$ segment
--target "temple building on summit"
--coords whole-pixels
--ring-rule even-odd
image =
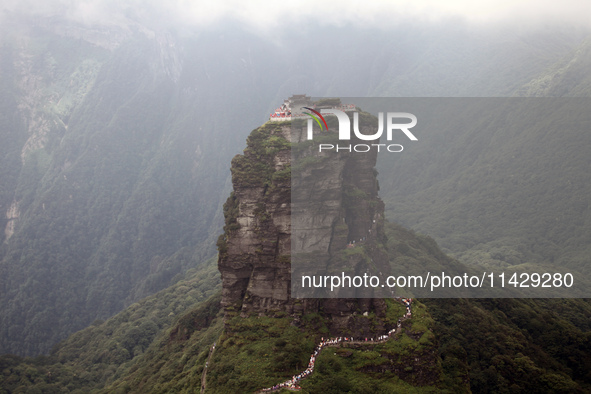
[[[310,97],[304,94],[297,95],[294,95],[285,100],[281,106],[276,109],[274,113],[270,114],[269,121],[288,121],[298,117],[306,117],[305,106],[316,110],[323,109],[337,109],[343,111],[353,111],[357,108],[354,104],[345,105],[341,104],[340,98],[332,98],[322,99],[316,102],[312,101]]]

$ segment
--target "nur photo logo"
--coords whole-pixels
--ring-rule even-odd
[[[403,135],[411,141],[418,141],[417,137],[409,130],[417,125],[417,118],[414,114],[406,112],[378,112],[377,118],[378,122],[377,130],[371,130],[366,126],[360,125],[359,112],[357,106],[353,104],[342,104],[339,98],[327,98],[314,101],[308,96],[301,94],[290,97],[269,116],[269,121],[290,121],[296,119],[307,119],[306,139],[310,141],[314,140],[314,123],[316,123],[321,132],[335,132],[329,129],[326,116],[335,116],[338,121],[338,139],[340,143],[318,143],[319,152],[334,150],[335,152],[344,151],[362,153],[372,150],[392,152],[401,152],[403,148],[402,144],[392,142],[395,137]],[[384,134],[388,143],[379,143]]]
[[[384,112],[378,112],[378,129],[372,134],[365,134],[361,132],[359,125],[359,112],[353,112],[353,132],[356,138],[363,141],[372,141],[377,142],[370,144],[364,143],[351,145],[341,144],[319,144],[319,152],[329,150],[355,152],[367,152],[374,148],[379,152],[382,147],[389,152],[402,152],[403,146],[399,144],[384,144],[378,143],[384,132]],[[349,117],[346,112],[334,108],[326,109],[321,109],[320,112],[308,107],[303,107],[313,113],[303,113],[311,117],[307,123],[307,136],[308,140],[313,140],[313,119],[318,124],[321,130],[323,130],[323,123],[328,132],[328,125],[323,115],[333,115],[337,117],[339,127],[338,136],[340,141],[350,141],[352,136],[351,131],[351,122]],[[414,114],[403,112],[387,112],[385,117],[386,119],[386,140],[391,142],[395,131],[400,131],[412,141],[418,141],[416,137],[409,129],[413,128],[417,123],[417,118]],[[411,122],[400,123],[400,119],[406,119]]]

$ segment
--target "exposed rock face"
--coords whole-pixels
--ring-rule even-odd
[[[377,150],[359,152],[343,150],[337,153],[335,150],[318,152],[318,146],[307,146],[303,143],[304,147],[297,147],[292,156],[292,270],[295,278],[304,275],[339,275],[343,273],[351,275],[377,274],[388,271],[387,259],[377,246],[385,241],[383,234],[383,219],[384,205],[378,196],[378,184],[374,167],[377,159]],[[375,294],[373,288],[341,288],[328,295],[325,288],[319,288],[315,294],[319,297],[366,298],[390,296],[387,292],[383,294]],[[311,293],[301,288],[301,283],[295,282],[295,296],[311,297]],[[306,131],[294,127],[292,139],[297,142],[304,141],[303,135]],[[349,142],[333,141],[345,147],[363,142],[354,139]]]
[[[248,146],[243,155],[236,156],[232,162],[232,175],[234,191],[225,204],[224,209],[226,221],[225,232],[218,242],[220,254],[218,265],[222,276],[223,285],[222,304],[226,311],[259,312],[290,309],[292,305],[290,298],[290,213],[290,154],[288,141],[290,126],[269,123],[253,131],[248,140]]]
[[[7,223],[5,229],[5,241],[7,241],[14,233],[16,220],[20,217],[19,203],[15,199],[7,211],[6,214]]]
[[[227,316],[255,314],[275,315],[279,312],[288,313],[297,320],[303,313],[320,312],[331,321],[331,332],[371,332],[364,319],[358,319],[364,312],[373,311],[379,316],[385,313],[385,301],[375,298],[356,299],[352,298],[314,298],[294,299],[291,294],[292,215],[292,209],[297,209],[297,227],[306,228],[305,235],[292,243],[295,249],[314,250],[314,258],[308,262],[322,272],[334,272],[346,266],[351,274],[368,272],[370,261],[373,269],[386,271],[387,260],[378,247],[384,239],[382,230],[384,205],[377,196],[378,186],[374,168],[378,152],[360,155],[352,153],[329,157],[313,152],[311,146],[300,147],[299,154],[313,158],[292,164],[292,152],[289,141],[298,140],[300,136],[293,136],[290,123],[268,122],[249,136],[244,154],[236,156],[232,162],[232,177],[234,190],[224,206],[226,225],[218,243],[220,253],[218,264],[223,283],[222,303]],[[343,254],[355,239],[363,253]],[[298,205],[295,200],[307,202]],[[294,175],[294,191],[291,180]]]

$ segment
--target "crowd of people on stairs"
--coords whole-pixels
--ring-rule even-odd
[[[300,390],[299,382],[310,375],[314,370],[316,359],[323,348],[333,346],[338,346],[344,342],[348,343],[369,344],[381,343],[387,341],[391,336],[395,335],[400,328],[403,321],[411,317],[412,314],[411,309],[412,298],[396,298],[406,306],[406,313],[402,318],[398,319],[397,326],[389,330],[387,334],[381,335],[374,338],[360,338],[356,339],[351,337],[321,338],[321,342],[317,346],[311,356],[307,368],[299,374],[293,376],[291,379],[268,388],[263,389],[259,392],[270,392],[279,390],[285,388],[293,390]]]

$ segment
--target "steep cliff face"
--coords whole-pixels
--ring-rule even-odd
[[[218,263],[223,285],[222,304],[228,318],[237,314],[244,316],[255,314],[272,316],[286,313],[293,316],[296,322],[303,313],[319,312],[329,319],[331,332],[369,332],[365,319],[357,319],[366,312],[375,312],[377,316],[384,316],[386,307],[383,300],[369,297],[365,294],[354,294],[365,298],[345,298],[337,293],[331,295],[343,298],[330,298],[326,292],[318,294],[318,298],[291,298],[292,263],[292,247],[299,251],[311,248],[315,253],[304,254],[310,258],[299,259],[297,270],[313,267],[315,272],[329,273],[344,270],[352,274],[375,271],[387,272],[387,259],[383,251],[383,202],[377,197],[378,188],[375,167],[377,152],[360,155],[355,153],[338,155],[319,153],[298,134],[300,129],[288,123],[269,122],[251,133],[243,155],[236,156],[232,162],[232,177],[234,190],[224,206],[225,222],[224,233],[218,241],[219,255]],[[292,225],[298,227],[297,239],[292,239]],[[326,134],[324,138],[334,138]]]
[[[252,132],[247,141],[248,145],[243,155],[236,156],[232,161],[232,175],[234,190],[224,206],[225,222],[224,233],[218,241],[219,255],[219,268],[222,275],[223,287],[222,304],[226,311],[260,312],[272,310],[289,310],[293,305],[290,299],[290,187],[290,156],[288,139],[290,127],[283,124],[268,124]]]
[[[362,142],[355,137],[349,142],[336,140],[336,133],[321,133],[313,139],[342,149],[320,150],[318,143],[312,143],[303,136],[307,133],[306,127],[293,127],[292,176],[292,269],[295,277],[300,278],[304,275],[324,276],[344,274],[354,276],[367,274],[376,275],[389,270],[386,256],[383,252],[385,240],[383,229],[384,204],[378,196],[379,189],[375,169],[377,150],[358,152],[350,148]],[[381,293],[372,288],[341,287],[329,293],[323,285],[314,292],[316,297],[345,298],[369,298],[390,296],[389,292]],[[366,133],[376,119],[368,114],[362,112],[361,129]],[[303,289],[303,282],[296,281],[294,288],[296,297],[311,297],[309,289]],[[335,130],[337,125],[331,125],[330,129]]]

